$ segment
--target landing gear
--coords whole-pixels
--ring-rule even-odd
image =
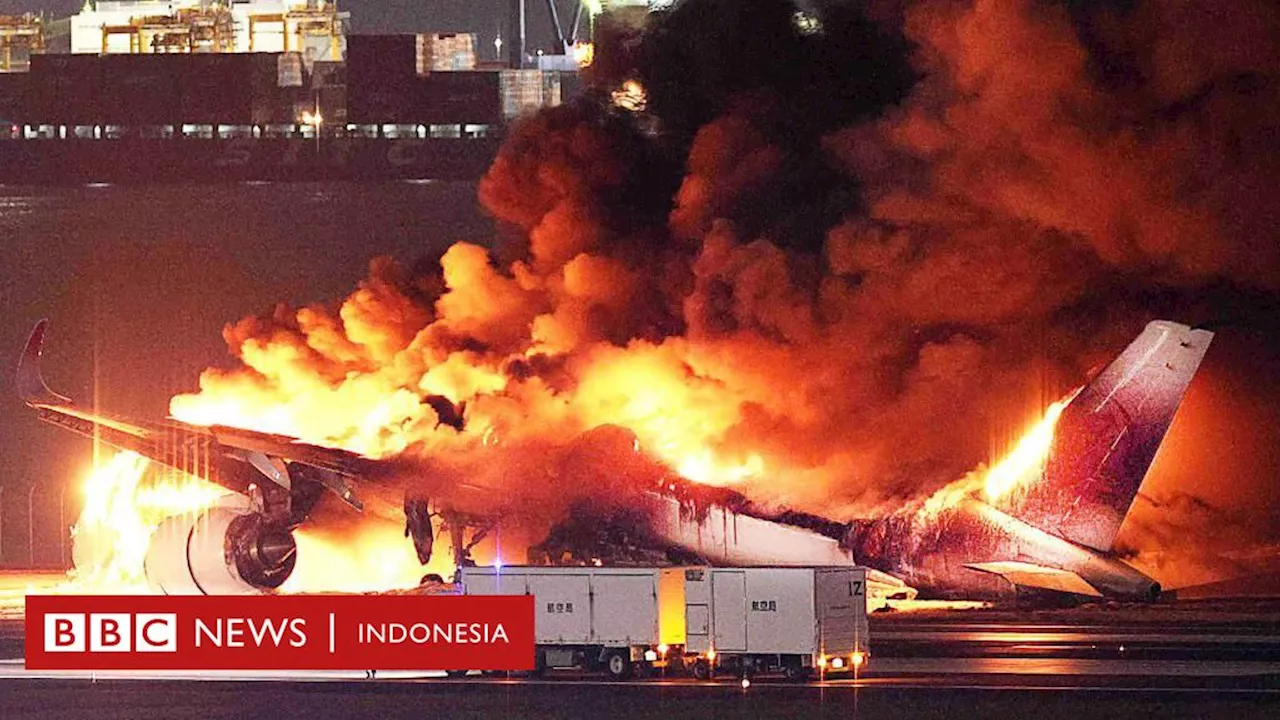
[[[419,562],[424,565],[430,561],[436,538],[443,533],[448,535],[455,570],[464,567],[472,567],[476,564],[470,552],[489,535],[495,524],[495,519],[470,515],[433,505],[429,499],[406,494],[403,507],[405,518],[405,536],[412,539]],[[438,520],[438,527],[432,524]]]

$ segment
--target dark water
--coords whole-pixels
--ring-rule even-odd
[[[90,461],[90,443],[37,421],[10,390],[16,358],[31,326],[42,316],[52,320],[44,366],[51,386],[85,404],[97,400],[105,410],[156,418],[163,417],[172,394],[193,389],[202,368],[229,361],[220,333],[225,323],[283,302],[298,304],[340,300],[357,285],[373,256],[390,255],[410,264],[463,238],[485,243],[491,231],[470,183],[393,183],[247,184],[154,188],[105,187],[49,188],[0,186],[0,308],[0,492],[0,563],[25,564],[28,560],[27,489],[36,486],[36,562],[58,561],[58,506],[62,489],[76,484]],[[67,491],[68,515],[74,511],[75,492]]]

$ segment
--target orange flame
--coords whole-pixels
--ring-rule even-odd
[[[76,524],[72,529],[74,568],[71,572],[71,586],[82,591],[148,592],[143,567],[152,532],[168,516],[197,512],[209,506],[227,492],[203,480],[185,474],[169,473],[148,479],[149,461],[133,452],[122,452],[93,467],[83,480],[84,506]]]
[[[1008,496],[1010,492],[1032,480],[1042,471],[1052,445],[1056,425],[1063,411],[1080,390],[1078,389],[1062,399],[1051,404],[1042,419],[1026,432],[1012,450],[1000,461],[985,472],[983,480],[983,495],[987,501],[992,502]]]
[[[74,569],[69,572],[68,582],[54,591],[141,594],[150,592],[144,573],[144,564],[152,533],[165,518],[178,514],[197,513],[211,506],[228,491],[199,478],[175,472],[149,477],[150,461],[132,452],[120,452],[92,469],[82,482],[85,504],[72,533]],[[426,573],[448,574],[444,553],[433,566],[420,567],[411,544],[404,539],[401,524],[375,518],[361,525],[360,533],[354,537],[336,537],[323,530],[297,530],[298,564],[282,592],[375,591],[416,587]]]
[[[1025,432],[1006,455],[989,467],[977,469],[964,477],[941,488],[925,500],[919,512],[926,518],[957,505],[964,499],[980,492],[986,502],[998,501],[1039,478],[1051,449],[1057,423],[1062,413],[1082,388],[1078,388],[1049,406],[1041,419]]]

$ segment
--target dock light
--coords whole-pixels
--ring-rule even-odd
[[[318,127],[323,123],[323,117],[318,110],[314,112],[310,111],[303,111],[301,118],[303,124],[319,128]]]
[[[844,659],[841,657],[836,657],[831,660],[831,665],[833,669],[841,669],[844,667],[845,663]]]
[[[655,662],[658,658],[658,653],[651,649],[645,651],[644,656],[645,661],[650,662]]]
[[[827,658],[824,656],[820,656],[818,660],[818,665],[820,668],[824,668],[827,666],[828,662]]]
[[[657,649],[660,654],[665,655],[669,650],[669,646],[664,643],[657,645]]]
[[[304,111],[301,115],[302,124],[313,128],[316,152],[319,156],[320,148],[321,126],[324,120],[319,107],[319,99],[317,95],[314,111]]]
[[[858,651],[852,654],[851,660],[853,667],[857,668],[863,665],[866,660],[866,654],[860,651]]]

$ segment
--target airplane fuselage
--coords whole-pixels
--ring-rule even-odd
[[[1063,586],[1063,591],[1084,591],[1077,594],[1150,601],[1160,594],[1160,584],[1112,555],[1092,550],[1050,534],[1016,518],[980,500],[971,497],[931,515],[901,514],[854,525],[845,543],[860,563],[895,575],[927,597],[975,599],[1001,599],[1017,595],[1017,585],[999,573],[974,566],[1001,566],[1014,562],[1020,567],[1062,571],[1080,577],[1088,586]]]

